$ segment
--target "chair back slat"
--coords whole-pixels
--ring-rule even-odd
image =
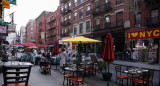
[[[121,76],[121,67],[122,66],[118,65],[116,67],[115,65],[116,76],[117,74],[118,72]]]
[[[30,74],[31,69],[31,65],[27,65],[29,66],[3,66],[3,72],[4,86],[7,86],[7,84],[13,84],[22,83],[23,82],[24,83],[25,81],[25,86],[29,85],[28,84],[28,82]]]

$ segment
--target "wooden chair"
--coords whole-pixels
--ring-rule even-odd
[[[49,62],[40,62],[40,69],[39,70],[40,72],[45,74],[45,76],[48,72],[51,76],[51,63]]]
[[[3,74],[4,84],[1,85],[3,86],[30,86],[28,84],[31,68],[31,66],[3,66]],[[12,76],[7,76],[8,74],[12,74]],[[23,74],[23,76],[20,75]]]
[[[120,82],[121,81],[122,86],[123,86],[123,79],[127,79],[127,86],[128,86],[128,77],[123,75],[121,75],[121,66],[117,65],[119,66],[115,66],[116,76],[116,82],[117,84],[117,80],[118,78]],[[119,75],[118,76],[118,74],[119,74]]]

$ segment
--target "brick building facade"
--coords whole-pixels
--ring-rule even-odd
[[[47,43],[45,44],[53,44],[58,41],[59,37],[60,39],[59,35],[60,29],[59,30],[60,26],[59,28],[60,24],[59,21],[60,23],[60,14],[59,7],[58,9],[49,15],[47,21],[48,26],[47,27],[47,35],[46,33],[47,37]]]
[[[28,23],[27,22],[25,29],[26,27],[26,42],[35,42],[36,40],[36,31],[35,33],[36,30],[35,21],[30,19]]]
[[[66,37],[73,37],[75,35],[86,35],[91,33],[91,17],[92,19],[90,12],[91,0],[60,0],[61,16],[61,24],[60,28],[61,26],[60,33],[61,39],[62,39]]]
[[[36,25],[37,35],[36,34],[37,38],[37,40],[36,38],[37,42],[38,46],[39,45],[48,43],[47,42],[47,27],[48,23],[47,25],[47,19],[51,12],[44,11],[34,20],[36,21]]]

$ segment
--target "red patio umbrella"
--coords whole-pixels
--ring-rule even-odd
[[[55,42],[55,46],[53,52],[52,50],[52,54],[57,55],[60,53],[59,50],[58,46],[58,42]],[[57,68],[57,56],[56,58],[56,70]]]
[[[53,52],[52,50],[52,54],[57,55],[60,53],[59,50],[58,46],[58,42],[55,42],[55,46]]]
[[[102,57],[104,61],[111,62],[115,59],[114,52],[114,50],[113,45],[114,47],[111,33],[108,33],[106,37],[106,40],[104,49]]]
[[[23,43],[23,46],[29,47],[34,46],[36,46],[36,44],[29,42],[25,42],[27,43]]]
[[[108,68],[107,66],[108,70],[108,77],[107,75],[108,79],[107,82],[108,80],[107,86],[109,86],[109,81],[110,79],[109,78],[111,78],[111,75],[109,72],[109,63],[113,61],[115,58],[114,53],[113,42],[111,33],[108,33],[106,37],[106,40],[104,49],[102,57],[104,61],[108,62]],[[109,77],[109,76],[110,76],[110,77]]]
[[[23,44],[19,43],[15,44],[12,45],[22,45],[23,47]]]
[[[40,47],[49,47],[49,45],[48,45],[42,44],[44,45],[37,46]]]

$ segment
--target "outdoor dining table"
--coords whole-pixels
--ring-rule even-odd
[[[65,67],[65,70],[72,72],[73,76],[75,73],[76,72],[81,72],[85,70],[83,69],[78,69],[77,71],[77,68],[71,67]]]
[[[127,74],[131,74],[132,76],[133,77],[133,75],[139,75],[145,72],[146,72],[150,71],[146,69],[142,69],[132,68],[126,71],[122,71]],[[131,77],[132,85],[133,86],[133,78],[132,79]],[[126,85],[128,86],[128,84]]]
[[[35,65],[30,62],[25,62],[13,61],[7,61],[9,62],[4,62],[3,61],[2,66],[16,66],[20,65],[21,66],[25,66],[29,65],[33,66]]]

